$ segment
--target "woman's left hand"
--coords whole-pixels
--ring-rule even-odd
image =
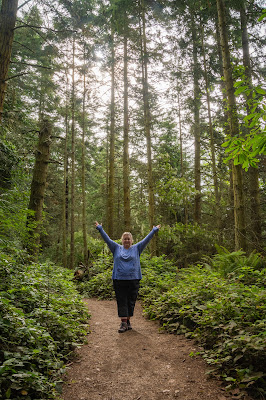
[[[159,229],[161,228],[161,225],[156,225],[158,226],[153,226]]]

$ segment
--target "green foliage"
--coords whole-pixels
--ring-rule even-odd
[[[215,253],[215,244],[217,240],[217,237],[215,232],[209,230],[207,226],[194,224],[185,225],[180,223],[177,223],[171,227],[169,226],[164,226],[160,229],[159,236],[159,252],[169,256],[179,265],[187,265],[199,261],[205,253],[210,255]]]
[[[78,284],[78,289],[84,296],[91,297],[97,297],[100,299],[113,299],[115,296],[112,284],[112,269],[109,269],[105,271],[100,273],[99,273],[93,277],[88,281],[85,281]]]
[[[91,261],[95,260],[102,251],[104,246],[104,242],[102,240],[96,239],[91,236],[87,235],[87,242],[90,258]],[[80,231],[75,233],[75,261],[76,265],[80,262],[84,261],[83,260],[83,233]]]
[[[141,297],[145,297],[147,301],[151,302],[157,298],[163,293],[174,286],[176,281],[176,275],[177,269],[175,265],[164,256],[150,258],[148,255],[144,255],[141,257],[141,261],[143,280],[142,278],[139,293]]]
[[[250,110],[248,114],[243,118],[244,128],[246,128],[247,133],[238,137],[230,137],[221,145],[227,149],[225,151],[228,155],[225,161],[226,162],[233,159],[235,165],[242,164],[242,166],[246,171],[250,167],[256,167],[259,160],[258,155],[266,155],[266,143],[265,118],[266,104],[265,99],[266,92],[260,85],[251,88],[249,83],[245,75],[244,67],[238,67],[236,73],[238,76],[238,80],[234,85],[236,89],[235,94],[237,96],[245,95],[244,96]]]
[[[243,274],[246,271],[257,273],[261,272],[260,269],[262,269],[265,264],[260,254],[254,252],[247,256],[245,256],[245,252],[240,250],[231,253],[226,249],[217,245],[216,246],[218,253],[211,258],[209,257],[205,257],[207,262],[205,265],[207,268],[210,267],[214,270],[219,272],[224,278],[228,278],[230,273],[231,279],[236,273],[237,277],[240,270]],[[256,274],[255,282],[258,284],[259,274]],[[248,282],[245,283],[248,284]]]
[[[28,192],[23,190],[17,185],[15,185],[14,188],[4,192],[0,197],[0,218],[1,222],[0,237],[0,249],[7,251],[13,252],[16,248],[21,248],[22,244],[25,240],[27,234],[26,221],[27,214]]]
[[[89,275],[90,279],[87,281],[77,282],[77,288],[81,294],[87,297],[97,297],[101,299],[113,299],[115,296],[113,288],[112,279],[112,275],[113,259],[111,254],[105,254],[103,253],[99,255],[98,259],[94,261],[89,271]]]
[[[163,327],[172,333],[184,334],[188,337],[195,338],[203,347],[202,355],[213,368],[212,373],[219,375],[232,386],[248,389],[252,389],[265,394],[265,375],[264,371],[266,322],[265,318],[266,304],[265,281],[266,269],[262,258],[257,254],[253,254],[247,257],[241,252],[230,253],[225,250],[220,249],[220,254],[214,256],[208,264],[193,266],[175,272],[162,272],[160,265],[156,275],[154,265],[145,269],[144,286],[140,291],[144,306],[145,312],[150,318],[159,320]]]
[[[1,140],[0,141],[0,190],[3,189],[10,189],[12,185],[12,170],[16,165],[18,161],[17,156],[15,153],[13,146],[9,143],[6,143]]]
[[[186,268],[178,269],[165,255],[151,258],[146,254],[141,255],[141,264],[143,277],[139,292],[146,315],[153,319],[159,320],[163,328],[171,333],[184,334],[188,337],[196,339],[203,348],[202,355],[212,368],[212,373],[221,377],[228,383],[228,387],[236,387],[248,389],[265,394],[265,375],[264,371],[265,349],[265,315],[266,307],[265,296],[266,271],[264,259],[258,253],[253,253],[247,256],[241,251],[231,253],[224,248],[216,246],[218,253],[211,257],[205,257],[204,263]],[[78,284],[79,290],[85,295],[108,299],[114,296],[111,279],[112,269],[112,259],[110,255],[101,255],[98,261],[94,263],[91,272],[92,277],[89,281]]]
[[[89,263],[91,263],[98,259],[98,256],[102,251],[105,246],[103,241],[96,239],[89,235],[87,235],[87,243],[89,255]],[[51,243],[51,245],[44,248],[41,257],[42,260],[46,260],[49,259],[56,262],[59,265],[62,261],[62,248],[59,248],[57,241],[56,243]],[[74,265],[78,266],[80,262],[84,262],[83,247],[83,235],[82,231],[77,231],[79,232],[75,232],[75,254]],[[69,260],[70,254],[70,237],[68,237],[67,248],[67,256]]]
[[[18,252],[16,257],[0,253],[0,273],[1,277],[0,288],[0,358],[1,362],[0,373],[0,397],[14,400],[24,398],[28,400],[51,398],[55,396],[55,387],[60,384],[60,375],[64,370],[65,361],[78,343],[82,343],[86,333],[86,327],[88,316],[86,309],[75,289],[71,272],[51,264],[27,264],[27,255]]]
[[[259,22],[266,18],[266,9],[264,9],[261,16],[260,16],[258,20]]]

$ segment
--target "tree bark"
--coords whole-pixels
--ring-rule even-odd
[[[181,176],[183,179],[185,175],[184,172],[183,151],[183,147],[182,128],[181,113],[181,109],[180,94],[179,89],[177,89],[178,109],[179,129],[179,135],[180,155],[180,162],[181,172]],[[187,196],[185,195],[183,200],[184,204],[184,223],[186,227],[188,223],[188,213]]]
[[[195,148],[194,165],[194,172],[195,188],[197,192],[195,196],[194,203],[194,222],[200,223],[201,217],[201,165],[200,167],[201,156],[200,151],[201,153],[200,127],[200,118],[199,114],[200,106],[200,97],[199,76],[198,54],[197,53],[198,49],[197,36],[195,26],[195,22],[192,13],[192,19],[191,23],[192,33],[193,55],[193,73],[194,95],[194,129],[193,127],[195,143],[194,141]]]
[[[68,222],[68,135],[69,131],[68,112],[68,98],[69,94],[68,87],[68,74],[66,74],[67,83],[66,94],[65,118],[65,134],[64,157],[64,175],[63,198],[63,202],[62,213],[63,211],[62,220],[63,229],[62,232],[62,262],[64,267],[67,267],[67,244]]]
[[[224,76],[226,84],[226,89],[228,106],[229,128],[231,136],[239,136],[239,129],[236,102],[234,92],[234,84],[232,74],[227,28],[225,14],[225,7],[224,0],[217,0],[217,6],[219,26],[219,30],[221,42],[223,62]],[[234,218],[235,224],[234,228],[235,232],[235,249],[237,250],[241,249],[246,250],[246,232],[244,199],[243,184],[242,169],[241,165],[233,165],[232,168],[233,180],[234,202]]]
[[[75,236],[74,238],[75,230],[75,39],[73,39],[73,45],[72,68],[72,85],[71,108],[71,116],[72,120],[71,125],[71,213],[70,242],[70,268],[74,270],[75,256]]]
[[[83,255],[84,265],[88,265],[88,248],[87,241],[86,206],[86,198],[85,175],[85,137],[86,125],[85,121],[86,101],[86,84],[85,61],[85,44],[84,47],[84,64],[83,87],[83,101],[82,124],[82,169],[81,173],[82,195],[82,220],[83,242]]]
[[[1,123],[6,89],[8,73],[10,62],[11,57],[15,25],[18,6],[18,0],[2,0],[2,4],[0,14],[0,123]]]
[[[260,250],[261,240],[261,221],[260,204],[259,181],[259,173],[258,168],[250,167],[248,171],[248,180],[249,188],[248,186],[249,197],[249,235],[251,239],[251,248],[255,247]],[[253,102],[252,89],[252,72],[251,67],[249,45],[249,41],[247,25],[247,18],[245,5],[243,0],[240,4],[241,27],[242,37],[243,63],[245,70],[245,75],[247,83],[250,89],[250,93],[247,97],[246,102],[247,114],[251,114],[252,106]]]
[[[107,226],[107,231],[110,237],[112,237],[114,233],[114,197],[115,175],[115,60],[114,37],[113,27],[112,29],[111,38],[111,106],[110,104],[111,110],[110,139],[109,164],[109,171],[108,194],[108,203]]]
[[[128,99],[128,37],[127,39],[128,31],[128,24],[126,10],[124,16],[124,130],[123,153],[123,182],[124,204],[124,223],[125,231],[131,231],[131,221],[130,198],[129,170],[129,122]]]
[[[30,211],[28,215],[26,224],[28,231],[28,236],[26,245],[28,252],[32,255],[35,260],[37,260],[40,246],[40,230],[42,218],[43,204],[46,185],[48,166],[50,154],[50,147],[52,127],[50,123],[46,120],[41,121],[41,127],[39,135],[39,140],[36,153],[32,179],[30,197],[28,209]]]
[[[228,214],[229,220],[230,221],[228,225],[233,227],[232,232],[234,236],[234,197],[233,188],[232,167],[230,162],[229,174],[229,178],[230,184],[228,193],[228,197],[230,206]],[[222,117],[223,124],[226,136],[229,136],[230,132],[229,133],[228,123],[227,123],[229,119],[227,107],[226,106],[227,102],[226,89],[226,85],[223,79],[220,79],[220,86],[222,95],[222,99],[224,107],[224,111]],[[216,32],[217,46],[220,74],[222,78],[224,75],[223,62],[221,47],[221,41],[220,37],[218,19],[217,21],[218,14],[216,20]]]
[[[147,155],[147,163],[148,183],[149,205],[149,220],[150,228],[151,230],[154,224],[155,214],[154,189],[153,181],[152,160],[152,156],[151,135],[150,131],[151,125],[150,106],[149,102],[148,79],[148,57],[147,48],[146,29],[146,25],[145,8],[143,0],[140,0],[140,13],[141,23],[140,27],[141,43],[141,49],[142,71],[142,86],[144,109],[144,127],[146,139]],[[156,254],[156,239],[155,237],[151,243],[151,248],[152,254]]]
[[[210,143],[211,157],[212,162],[211,166],[212,168],[213,180],[215,200],[215,207],[216,225],[219,233],[221,236],[221,215],[220,198],[218,185],[217,172],[216,161],[215,150],[214,137],[212,120],[211,111],[210,101],[209,88],[209,82],[207,68],[206,55],[204,41],[204,34],[203,27],[201,24],[201,39],[203,55],[204,74],[205,86],[207,101],[207,105],[209,125],[209,133],[210,137],[209,139]]]

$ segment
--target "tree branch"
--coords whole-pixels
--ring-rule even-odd
[[[29,74],[29,72],[26,72],[22,73],[15,75],[12,76],[7,78],[7,79],[4,80],[5,82],[14,78],[28,74]]]
[[[18,6],[17,10],[18,10],[25,6],[25,5],[31,1],[32,0],[26,0],[24,3],[19,6]]]
[[[60,33],[69,32],[75,33],[78,31],[76,30],[67,29],[65,30],[55,30],[51,28],[43,26],[38,26],[26,24],[22,21],[20,20],[16,20],[21,23],[22,23],[22,25],[16,26],[14,29],[14,30],[26,27],[28,28],[37,29],[43,29],[51,31],[56,33]]]
[[[27,46],[15,40],[13,40],[13,43],[17,43],[18,45],[23,47],[30,51],[30,52],[34,54],[34,51]]]
[[[14,64],[18,64],[30,66],[34,67],[47,69],[52,70],[52,68],[50,67],[48,67],[36,64],[27,63],[23,62],[19,62],[11,61],[10,63]]]

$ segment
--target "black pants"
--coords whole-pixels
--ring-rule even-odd
[[[134,313],[134,309],[139,289],[139,280],[113,280],[113,284],[116,296],[118,315],[120,318],[125,317],[131,317]]]

